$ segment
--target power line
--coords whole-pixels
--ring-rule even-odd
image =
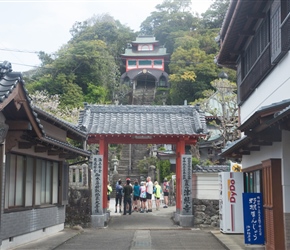
[[[27,53],[38,54],[41,52],[39,51],[34,51],[24,50],[14,49],[4,48],[0,48],[0,50],[5,51],[14,52]]]

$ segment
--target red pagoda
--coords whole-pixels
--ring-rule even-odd
[[[126,71],[121,77],[121,84],[126,84],[134,89],[136,88],[169,87],[168,78],[168,74],[164,71],[166,59],[168,59],[169,55],[166,51],[165,47],[159,45],[159,41],[155,40],[155,37],[151,36],[138,36],[135,41],[131,42],[126,49],[124,54],[120,55],[126,64]]]

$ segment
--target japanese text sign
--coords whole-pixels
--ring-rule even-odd
[[[96,215],[101,214],[103,214],[102,202],[102,198],[103,172],[103,156],[101,155],[93,155],[92,160],[92,214]]]
[[[263,209],[263,205],[262,194],[260,193],[243,193],[243,202],[244,224],[244,238],[245,244],[263,244],[265,243],[264,234],[264,226]]]
[[[192,156],[190,155],[182,155],[181,160],[182,161],[181,165],[181,169],[182,173],[181,172],[182,186],[182,211],[181,210],[182,215],[192,215]]]

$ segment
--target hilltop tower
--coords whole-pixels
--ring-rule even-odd
[[[169,57],[165,47],[160,45],[158,41],[152,36],[138,36],[135,41],[133,41],[129,44],[128,44],[124,54],[121,55],[121,57],[124,61],[126,66],[126,72],[122,74],[121,79],[121,84],[126,84],[134,89],[143,88],[148,89],[159,87],[169,87],[168,75],[165,71],[165,64]]]

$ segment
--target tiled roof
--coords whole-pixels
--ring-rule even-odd
[[[85,131],[89,134],[111,134],[148,135],[188,135],[205,134],[207,131],[204,113],[194,106],[156,106],[134,105],[85,105],[85,109],[80,114],[80,119],[79,123],[80,129]]]
[[[21,85],[24,92],[25,92],[29,108],[30,108],[34,118],[39,128],[43,135],[45,135],[45,133],[39,119],[38,119],[37,115],[34,111],[31,106],[31,100],[28,95],[27,91],[24,87],[24,82],[22,78],[22,74],[19,72],[12,72],[11,65],[11,64],[6,61],[1,64],[0,65],[0,102],[3,103],[10,95],[19,83]]]
[[[290,105],[290,99],[286,99],[276,103],[273,103],[269,105],[261,107],[244,122],[243,123],[239,128],[239,130],[244,131],[250,127],[254,127],[253,123],[254,124],[260,124],[261,116],[263,114],[270,115],[274,115],[279,113],[276,113],[286,108]]]
[[[198,165],[193,168],[193,173],[210,173],[225,172],[229,172],[229,166],[227,165],[220,165],[204,166],[200,166]]]
[[[38,117],[48,121],[54,124],[54,125],[63,129],[69,133],[75,134],[80,137],[85,139],[86,137],[86,133],[83,132],[78,129],[77,125],[71,123],[67,121],[60,119],[54,115],[47,112],[43,110],[36,106],[33,106],[34,111],[37,113]]]
[[[17,72],[10,72],[12,71],[11,66],[11,64],[7,62],[2,62],[4,63],[0,64],[0,102],[2,102],[11,94],[13,90],[19,82],[22,82],[22,77],[21,73]]]
[[[83,156],[89,156],[90,152],[75,147],[69,144],[47,136],[46,135],[42,125],[38,117],[37,111],[43,115],[51,118],[51,115],[45,112],[38,109],[33,107],[29,96],[27,91],[24,86],[24,82],[22,78],[22,74],[19,72],[12,72],[11,64],[5,61],[0,66],[0,103],[3,103],[11,94],[19,83],[26,96],[26,100],[29,108],[38,127],[42,134],[42,137],[38,138],[32,138],[35,140],[39,140],[43,143],[45,143],[65,149]],[[81,131],[72,125],[65,122],[55,117],[55,121],[73,131],[76,133],[78,132],[81,136],[85,138],[85,134]]]
[[[135,41],[132,41],[132,43],[142,44],[147,43],[154,43],[158,42],[155,38],[154,36],[137,36]]]
[[[150,51],[137,51],[130,48],[128,48],[125,50],[125,54],[122,54],[123,57],[136,57],[159,56],[167,56],[170,54],[166,53],[166,48],[160,47]]]

